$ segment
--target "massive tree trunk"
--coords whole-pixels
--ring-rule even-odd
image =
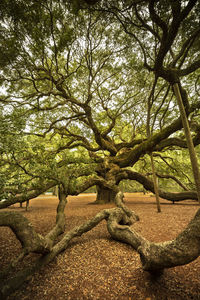
[[[101,187],[97,185],[96,187],[97,191],[97,195],[95,203],[100,204],[110,203],[114,202],[116,196],[116,192],[112,190],[107,188]]]

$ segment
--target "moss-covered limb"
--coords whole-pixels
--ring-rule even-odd
[[[1,200],[0,203],[0,209],[5,208],[16,203],[21,202],[21,203],[36,197],[40,195],[49,189],[58,184],[57,181],[50,181],[48,182],[43,182],[42,184],[40,183],[37,188],[33,187],[33,188],[28,190],[23,193],[17,194],[14,196],[10,196],[2,202]]]
[[[1,299],[5,299],[8,295],[20,287],[27,278],[54,259],[57,255],[67,248],[71,240],[75,237],[79,236],[95,227],[100,222],[105,219],[107,220],[107,227],[110,234],[114,239],[131,245],[140,255],[143,269],[152,272],[163,270],[164,268],[168,268],[189,263],[200,255],[200,235],[199,231],[200,221],[200,209],[193,219],[182,233],[178,235],[176,239],[162,243],[151,243],[127,225],[132,223],[122,208],[112,208],[103,210],[90,220],[81,225],[76,227],[68,232],[51,250],[50,252],[37,259],[33,265],[19,272],[11,279],[6,281],[0,288],[0,293]]]
[[[105,179],[101,177],[96,175],[97,174],[92,174],[94,175],[90,175],[84,178],[85,177],[81,178],[81,180],[80,181],[76,179],[77,180],[73,182],[73,181],[71,182],[68,188],[68,195],[78,195],[83,192],[87,190],[89,188],[93,186],[98,185],[106,186],[107,184],[106,180]]]
[[[116,148],[118,152],[123,148],[131,148],[137,145],[142,143],[144,140],[145,139],[135,139],[135,137],[133,136],[131,141],[129,142],[123,142],[116,144],[115,145]]]
[[[177,146],[181,148],[187,148],[187,145],[185,140],[178,138],[168,138],[162,141],[155,147],[155,151],[160,151],[166,148]],[[200,139],[199,142],[200,144]]]
[[[104,210],[100,212],[94,217],[80,226],[78,226],[68,232],[51,250],[48,254],[42,256],[38,259],[35,262],[32,266],[22,270],[22,271],[18,272],[14,277],[0,285],[0,299],[6,299],[6,297],[19,288],[27,279],[28,278],[41,268],[46,265],[56,257],[56,256],[67,248],[71,240],[75,237],[80,236],[84,233],[90,230],[103,220],[108,218],[109,214],[113,209],[109,210]]]
[[[46,239],[48,244],[52,246],[53,244],[53,243],[60,234],[64,233],[65,227],[65,215],[64,211],[66,206],[67,200],[65,192],[62,186],[60,186],[59,189],[59,202],[57,207],[56,224],[52,230],[45,236],[45,240]]]
[[[125,153],[115,157],[112,161],[121,167],[126,167],[134,164],[138,161],[140,157],[148,152],[152,152],[159,143],[167,138],[173,133],[182,128],[182,125],[181,118],[179,118],[173,122],[168,126],[153,135],[147,140],[138,145],[133,149]]]
[[[4,281],[1,281],[0,288],[0,299],[5,300],[3,299],[7,299],[7,297],[19,288],[24,282],[28,280],[29,277],[29,280],[31,275],[32,275],[43,266],[45,265],[43,258],[39,258],[33,265],[16,273],[11,279],[7,279],[4,283]],[[55,256],[52,256],[52,259],[48,261],[46,261],[46,264],[52,260]],[[52,250],[50,253],[52,254]]]
[[[145,189],[154,193],[154,189],[153,182],[145,176],[137,172],[131,171],[132,170],[123,169],[119,174],[117,178],[117,181],[119,181],[123,179],[127,179],[134,180],[142,184]],[[164,199],[175,202],[191,199],[192,200],[198,200],[196,191],[185,191],[177,193],[169,192],[159,189],[158,192],[159,192],[159,196]]]
[[[146,239],[145,239],[140,235],[136,232],[132,230],[129,226],[139,219],[137,215],[134,216],[134,212],[132,212],[132,214],[129,218],[127,215],[123,210],[118,208],[119,209],[113,209],[112,211],[110,210],[109,216],[107,222],[107,227],[108,231],[112,237],[113,239],[124,242],[131,245],[137,252],[138,247],[140,247],[142,243],[146,243]]]
[[[101,149],[109,151],[112,156],[116,155],[117,151],[114,144],[108,136],[108,134],[115,124],[115,119],[113,119],[109,128],[103,133],[101,133],[99,129],[96,125],[93,118],[92,114],[92,110],[88,103],[84,103],[86,104],[82,104],[82,106],[85,111],[87,118],[87,125],[89,125],[92,130],[93,131],[96,143],[101,147]]]
[[[127,219],[126,224],[131,225],[135,223],[135,222],[139,220],[139,216],[133,211],[126,206],[123,201],[124,196],[122,192],[120,190],[116,195],[115,199],[115,203],[117,207],[121,208],[124,213],[125,213],[127,217],[126,218]],[[125,217],[125,215],[123,216]]]
[[[161,243],[147,243],[142,244],[138,249],[143,267],[144,270],[151,271],[156,271],[161,269],[174,267],[180,265],[184,265],[189,263],[197,258],[200,254],[200,234],[199,230],[200,224],[200,210],[198,210],[195,216],[188,225],[174,240]]]
[[[114,216],[116,215],[121,217],[118,217],[118,221],[124,224],[128,224],[126,223],[133,224],[129,221],[127,216],[121,208],[114,208],[108,209],[103,210],[91,219],[83,224],[74,228],[65,234],[63,238],[53,247],[52,247],[50,252],[42,256],[38,259],[35,262],[32,266],[25,269],[19,272],[11,279],[6,281],[0,288],[0,295],[2,300],[21,286],[25,280],[41,268],[46,265],[56,257],[56,256],[67,248],[71,240],[75,237],[80,236],[84,233],[89,231],[97,225],[103,220],[108,218],[111,214]]]
[[[187,4],[182,10],[179,2],[172,1],[170,4],[172,11],[172,20],[170,24],[166,24],[160,17],[155,10],[155,1],[149,1],[149,10],[151,19],[162,29],[162,34],[161,38],[158,52],[155,58],[154,68],[154,72],[155,72],[157,76],[161,76],[166,80],[173,83],[176,82],[175,72],[168,72],[171,70],[164,70],[164,60],[168,52],[170,52],[175,39],[178,34],[181,23],[185,20],[197,2],[197,0],[190,0]],[[181,59],[184,55],[184,51],[182,54],[180,49],[180,57],[177,59]]]
[[[179,179],[172,175],[166,174],[162,174],[156,173],[157,177],[162,178],[171,179],[175,181],[179,186],[183,188],[183,190],[188,191],[190,190],[179,180]]]
[[[19,255],[10,262],[10,263],[5,269],[1,270],[0,271],[0,280],[8,277],[8,275],[12,270],[13,269],[14,269],[19,262],[23,260],[22,259],[26,256],[26,253],[22,250]]]
[[[155,151],[161,151],[166,148],[168,149],[170,148],[172,149],[177,146],[181,148],[186,149],[187,148],[187,144],[185,140],[177,138],[169,138],[162,141],[155,147]],[[195,127],[196,125],[195,131],[195,135],[192,139],[194,146],[196,146],[200,144],[200,128],[198,124],[194,124]],[[192,125],[193,127],[193,124]]]
[[[55,251],[59,251],[58,252],[65,250],[68,246],[69,242],[75,237],[81,236],[84,233],[89,231],[101,222],[102,220],[107,219],[110,213],[110,211],[114,210],[115,208],[113,209],[106,209],[101,211],[94,217],[81,225],[74,228],[65,234],[61,241],[54,246]]]
[[[58,185],[58,181],[54,180],[46,182],[44,182],[34,186],[33,188],[25,191],[25,192],[18,194],[9,196],[8,198],[3,201],[0,201],[0,209],[2,209],[19,202],[25,202],[38,196],[45,192],[49,189],[57,185]],[[76,182],[76,186],[73,184],[69,185],[67,193],[71,195],[77,195],[91,187],[99,183],[100,184],[105,184],[106,182],[103,178],[99,177],[96,175],[89,175],[91,176],[86,176],[85,180],[84,177],[80,182]]]
[[[113,238],[129,244],[136,250],[139,252],[144,269],[151,272],[189,263],[195,259],[200,255],[200,235],[199,231],[200,221],[200,211],[199,209],[195,216],[182,233],[177,236],[174,240],[162,243],[151,243],[144,238],[139,234],[128,226],[126,225],[132,223],[128,218],[127,220],[127,214],[120,208],[113,208],[115,209],[105,210],[97,214],[94,218],[69,232],[61,242],[62,248],[65,248],[68,244],[69,240],[73,237],[82,235],[84,232],[88,231],[99,223],[103,218],[107,219],[107,226],[109,232]],[[57,245],[56,247],[61,247]]]
[[[200,234],[199,230],[200,224],[200,209],[192,220],[188,225],[174,240],[161,243],[153,243],[148,241],[135,231],[126,225],[126,220],[124,220],[124,216],[121,210],[113,210],[109,215],[107,223],[108,230],[112,237],[117,240],[124,242],[131,245],[140,255],[142,264],[144,270],[151,272],[160,271],[164,269],[186,264],[196,259],[200,254]]]
[[[200,59],[198,59],[190,65],[184,69],[179,70],[178,73],[178,74],[180,77],[185,76],[194,72],[198,69],[200,68]]]
[[[187,148],[186,142],[177,138],[170,138],[169,139],[170,135],[183,128],[182,122],[180,117],[169,125],[160,131],[155,133],[148,139],[135,146],[134,148],[113,158],[112,161],[117,164],[122,168],[127,167],[136,163],[140,157],[148,152],[151,152],[156,150],[160,151],[166,147],[173,146],[179,146],[183,148]],[[196,110],[200,108],[200,101],[190,106],[188,104],[187,93],[182,88],[182,97],[187,108],[186,114],[189,114]],[[194,146],[199,145],[200,139],[199,131],[197,128],[195,137],[193,138]]]
[[[187,186],[184,185],[183,182],[182,182],[176,177],[172,175],[166,174],[161,174],[156,172],[156,176],[159,178],[171,179],[177,183],[182,189],[183,187],[183,190],[188,191],[190,190],[188,189]],[[151,174],[153,173],[149,172],[145,174],[146,176],[153,175]]]
[[[35,231],[29,220],[22,215],[16,212],[2,211],[0,213],[0,226],[5,226],[10,227],[20,242],[23,248],[24,253],[36,252],[37,253],[46,253],[50,251],[50,249],[46,242],[46,240],[39,234]]]
[[[2,223],[5,225],[9,225],[16,235],[16,236],[20,241],[23,247],[23,249],[19,256],[12,261],[7,268],[0,273],[0,277],[5,277],[17,264],[26,255],[30,252],[35,252],[46,253],[46,247],[49,253],[54,242],[58,236],[64,232],[65,228],[65,216],[64,211],[67,201],[66,196],[63,189],[61,187],[59,190],[59,202],[57,208],[56,224],[53,228],[44,238],[36,234],[32,226],[28,221],[23,215],[15,213],[13,214],[11,211],[11,216],[13,223],[12,225],[7,219],[7,224],[3,223],[3,218],[1,218]],[[37,249],[34,245],[38,243],[38,237],[40,238],[39,243],[42,239],[42,243],[46,246],[45,251],[41,251],[41,246]],[[0,217],[2,216],[2,212],[0,212]],[[5,218],[8,216],[6,214]]]

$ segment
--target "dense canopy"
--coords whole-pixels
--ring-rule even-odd
[[[96,185],[99,195],[96,201],[114,200],[123,211],[105,212],[97,220],[116,217],[120,223],[123,214],[132,215],[121,201],[120,190],[122,184],[127,188],[136,183],[135,189],[145,189],[173,202],[187,199],[200,200],[200,177],[198,167],[198,151],[200,140],[200,41],[200,4],[198,0],[180,1],[139,0],[131,1],[100,1],[56,0],[28,1],[2,0],[0,6],[0,40],[1,44],[0,63],[0,157],[0,208],[5,208],[17,202],[24,202],[59,185],[60,207],[62,213],[58,217],[56,229],[43,238],[32,232],[36,241],[34,246],[30,246],[24,237],[18,237],[24,246],[24,255],[30,252],[50,252],[48,261],[66,246],[50,250],[56,237],[63,232],[63,213],[67,195],[76,195]],[[145,260],[145,254],[149,245],[142,249],[142,244],[147,243],[140,237],[135,243],[131,242],[140,253],[146,269],[161,269]],[[1,225],[15,227],[15,220],[12,225],[8,222],[9,213],[2,210]],[[22,220],[16,233],[26,226],[26,220]],[[109,228],[109,232],[118,239],[124,240]],[[129,222],[126,215],[123,219],[123,224]],[[160,178],[158,188],[156,178]],[[12,215],[14,220],[19,216]]]

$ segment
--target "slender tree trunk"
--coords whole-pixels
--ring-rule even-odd
[[[151,165],[153,177],[154,190],[156,198],[157,211],[158,213],[161,212],[161,208],[160,203],[159,194],[158,187],[157,178],[155,170],[154,162],[153,158],[153,154],[151,152],[150,156],[151,160]]]
[[[28,211],[29,204],[29,200],[27,200],[26,203],[26,211]],[[20,208],[23,208],[23,202],[20,202]]]
[[[26,203],[26,211],[28,211],[29,204],[29,200],[27,200]]]
[[[54,196],[58,196],[58,186],[55,186],[54,188],[53,186],[52,193]]]
[[[150,138],[152,134],[150,126],[151,114],[151,109],[153,104],[154,94],[155,87],[157,82],[157,78],[155,78],[155,80],[151,90],[150,94],[148,98],[147,118],[147,127],[146,125],[147,137]],[[154,163],[153,157],[153,153],[151,151],[150,156],[151,162],[151,166],[153,177],[154,192],[156,197],[157,213],[161,212],[161,208],[160,204],[158,188],[157,179]]]
[[[185,133],[186,140],[189,151],[190,157],[193,173],[194,178],[196,186],[198,198],[198,202],[200,203],[200,175],[197,158],[193,142],[191,134],[188,120],[182,98],[180,91],[179,85],[180,84],[176,83],[174,84],[173,85],[174,91],[180,111],[182,120],[182,122]]]

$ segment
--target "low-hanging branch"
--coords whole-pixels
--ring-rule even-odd
[[[37,233],[27,218],[26,218],[21,214],[15,212],[5,211],[0,211],[0,226],[6,226],[10,227],[10,228],[16,236],[16,237],[20,242],[22,246],[23,250],[24,253],[27,254],[31,252],[41,253],[45,253],[50,252],[50,248],[46,241],[44,237]]]
[[[119,182],[124,179],[134,180],[142,184],[145,189],[152,192],[153,193],[155,193],[154,190],[153,182],[144,175],[140,173],[125,169],[123,169],[118,175],[118,182]],[[185,200],[198,200],[196,191],[189,191],[189,190],[181,192],[176,193],[165,191],[161,189],[158,190],[160,197],[166,200],[177,202]]]
[[[200,236],[199,232],[200,220],[200,211],[199,209],[194,217],[183,231],[173,240],[165,242],[160,243],[156,243],[150,242],[145,239],[139,234],[134,230],[128,226],[126,224],[122,225],[122,216],[116,211],[110,214],[107,224],[108,230],[112,237],[123,242],[130,244],[140,255],[142,265],[144,270],[151,272],[159,272],[166,268],[170,268],[175,266],[182,265],[186,264],[196,259],[200,254]]]
[[[2,209],[19,202],[21,202],[21,203],[36,197],[45,192],[49,189],[56,185],[57,185],[58,182],[55,180],[56,181],[51,180],[53,181],[43,182],[43,185],[41,185],[41,184],[36,187],[34,187],[31,189],[27,191],[21,193],[14,196],[12,195],[7,197],[4,201],[0,201],[0,209]]]
[[[160,178],[172,179],[173,180],[181,187],[183,188],[183,190],[187,191],[189,190],[179,179],[172,175],[166,174],[161,174],[156,172],[156,176]],[[146,176],[151,175],[153,174],[151,173],[147,173]]]

